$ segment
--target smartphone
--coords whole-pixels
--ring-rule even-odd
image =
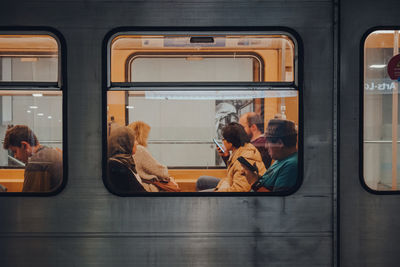
[[[258,173],[258,169],[256,165],[251,165],[250,162],[247,161],[244,157],[240,156],[238,159],[238,161],[251,171],[254,172]]]
[[[223,153],[225,153],[225,151],[221,145],[213,138],[214,143],[215,143],[222,152]]]

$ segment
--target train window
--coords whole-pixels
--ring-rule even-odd
[[[46,82],[58,82],[58,45],[56,39],[51,36],[45,35],[0,35],[0,71],[1,69],[0,81],[11,82],[25,81]]]
[[[370,33],[366,38],[364,44],[364,85],[363,94],[364,98],[363,103],[364,108],[363,115],[363,181],[368,188],[374,192],[381,191],[398,191],[400,182],[399,178],[399,160],[400,158],[398,150],[399,138],[399,106],[398,81],[390,78],[388,74],[388,64],[391,58],[399,53],[399,36],[400,32],[396,30],[377,30]]]
[[[293,191],[299,184],[298,174],[297,137],[299,117],[299,93],[296,74],[297,62],[297,50],[294,39],[287,34],[232,35],[224,34],[186,34],[174,33],[162,35],[120,33],[112,37],[108,44],[109,71],[107,85],[107,123],[105,131],[107,142],[107,154],[104,158],[105,171],[104,182],[111,191],[119,195],[133,195],[150,192],[197,192],[238,192],[256,194],[252,191],[279,193]],[[285,182],[277,182],[277,171],[285,161],[290,161]],[[261,179],[236,159],[242,155],[252,166],[256,166]],[[286,157],[278,156],[274,149],[280,145],[284,151]],[[220,152],[215,148],[219,145],[226,151]],[[128,140],[137,140],[134,148]],[[292,141],[287,142],[286,137]]]
[[[60,74],[60,56],[59,41],[51,34],[46,33],[40,34],[0,34],[0,137],[2,145],[0,152],[0,195],[14,194],[19,195],[46,195],[53,194],[61,189],[63,182],[63,120],[62,111],[63,101]]]

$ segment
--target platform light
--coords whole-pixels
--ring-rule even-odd
[[[126,106],[127,109],[134,109],[134,106]]]
[[[29,106],[30,109],[38,109],[38,106]]]
[[[33,93],[32,96],[35,97],[41,97],[44,95],[41,93]]]
[[[31,113],[31,110],[27,110],[27,113]]]
[[[392,30],[379,30],[372,32],[372,34],[392,34],[396,31]]]
[[[38,113],[37,116],[41,116],[40,117],[44,116],[44,113]]]
[[[386,67],[386,64],[372,64],[374,65],[370,65],[369,68],[374,69],[381,69]]]
[[[52,119],[52,116],[49,116],[46,118],[51,119]]]

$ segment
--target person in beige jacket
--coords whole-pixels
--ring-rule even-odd
[[[225,154],[230,156],[227,162],[227,175],[225,178],[221,179],[209,176],[202,176],[197,180],[196,185],[197,191],[201,191],[208,192],[212,191],[221,192],[250,192],[251,187],[243,173],[243,168],[237,159],[241,156],[251,163],[256,165],[260,173],[264,173],[266,170],[260,154],[256,147],[249,143],[249,138],[244,129],[239,123],[230,123],[222,129],[223,142],[225,149]]]

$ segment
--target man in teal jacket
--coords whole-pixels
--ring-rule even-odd
[[[269,121],[266,134],[267,144],[266,144],[269,154],[274,161],[274,162],[266,172],[260,177],[255,173],[250,171],[243,165],[244,172],[248,181],[252,186],[252,191],[269,191],[274,192],[291,190],[296,184],[298,176],[298,168],[297,139],[297,131],[294,122],[288,120],[274,119]]]

